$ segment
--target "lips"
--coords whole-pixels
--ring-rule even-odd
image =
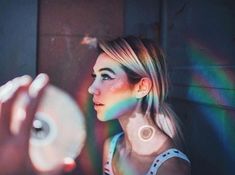
[[[97,109],[103,106],[105,105],[101,103],[96,100],[93,100],[94,108]]]

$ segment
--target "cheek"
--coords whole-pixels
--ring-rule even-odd
[[[116,81],[111,83],[110,87],[109,91],[110,89],[110,92],[114,93],[118,92],[116,93],[121,92],[129,92],[130,90],[130,86],[128,82],[124,80],[120,79],[116,80]]]
[[[125,90],[125,85],[123,81],[118,81],[114,83],[113,83],[110,88],[110,91],[113,92],[120,91],[121,90]]]
[[[118,81],[117,81],[111,85],[109,90],[110,94],[106,110],[104,112],[104,116],[105,120],[115,119],[118,118],[118,117],[126,114],[133,110],[136,104],[137,100],[136,98],[132,96],[132,92],[130,86],[126,81],[120,80]]]
[[[128,83],[122,80],[117,80],[119,81],[111,82],[109,86],[105,88],[106,90],[105,89],[104,93],[106,97],[107,106],[119,105],[117,106],[119,106],[124,103],[127,103],[127,100],[128,102],[131,97],[132,99],[132,92]]]
[[[97,115],[99,119],[99,120],[104,121],[113,120],[111,119],[116,119],[120,116],[124,115],[133,110],[133,109],[136,104],[137,99],[132,97],[132,91],[130,86],[126,79],[122,79],[121,78],[106,84],[105,88],[103,85],[103,95],[105,103],[105,107],[104,110],[100,111],[101,112]]]

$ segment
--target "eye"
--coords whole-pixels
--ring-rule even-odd
[[[102,80],[110,80],[115,79],[113,78],[107,74],[101,74]]]
[[[94,80],[96,78],[96,74],[92,73],[91,76]]]

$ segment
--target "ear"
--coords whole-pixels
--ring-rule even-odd
[[[151,82],[150,78],[144,77],[145,78],[141,78],[141,79],[135,86],[135,94],[136,98],[142,98],[146,96],[150,91],[152,87],[152,80]]]

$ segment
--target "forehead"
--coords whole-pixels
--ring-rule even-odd
[[[93,71],[98,71],[103,68],[111,68],[113,71],[124,72],[121,66],[121,64],[114,60],[109,56],[105,53],[101,53],[97,58],[96,62],[93,68],[95,70]]]

